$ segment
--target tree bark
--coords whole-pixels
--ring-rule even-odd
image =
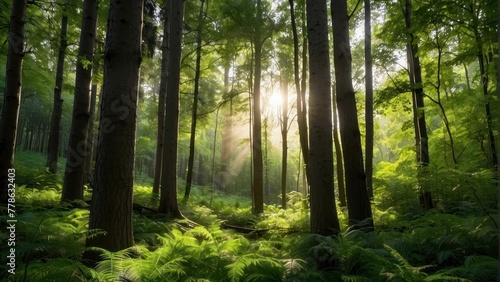
[[[1,120],[0,123],[0,204],[6,205],[10,194],[8,189],[15,188],[10,180],[9,173],[13,172],[13,169],[17,131],[21,95],[22,79],[22,64],[24,53],[24,33],[25,19],[27,0],[13,0],[9,28],[8,45],[8,49],[6,66],[5,89]]]
[[[309,136],[310,146],[310,196],[311,208],[310,213],[311,233],[326,235],[335,235],[339,233],[340,229],[335,203],[334,193],[332,122],[331,79],[330,74],[327,11],[326,0],[308,0],[306,5],[307,9],[307,26],[310,64],[309,69],[310,81],[309,90],[309,116],[310,132]]]
[[[90,212],[89,230],[101,230],[107,233],[87,237],[87,246],[94,246],[104,248],[110,251],[117,251],[134,245],[132,227],[132,205],[134,174],[135,142],[136,130],[136,113],[138,98],[138,90],[139,70],[142,57],[141,46],[141,37],[143,6],[143,0],[130,0],[124,1],[112,0],[110,6],[104,63],[104,77],[96,168],[96,182],[93,194]]]
[[[85,169],[85,158],[89,156],[89,145],[87,141],[87,134],[90,116],[90,89],[92,77],[92,68],[88,66],[88,63],[93,62],[93,54],[96,35],[98,0],[86,0],[84,3],[84,10],[82,16],[82,23],[81,32],[77,62],[74,100],[72,120],[70,134],[62,195],[62,201],[83,200],[83,184]]]
[[[373,104],[373,81],[372,66],[371,43],[371,7],[370,0],[364,0],[365,18],[365,96],[365,122],[366,126],[365,147],[365,161],[366,183],[369,198],[373,198],[373,151],[374,135]]]
[[[307,120],[306,116],[307,112],[305,102],[305,81],[307,65],[307,40],[303,40],[303,72],[302,83],[301,85],[299,70],[299,44],[294,7],[294,0],[289,0],[290,8],[292,30],[294,46],[294,78],[297,97],[297,121],[299,132],[299,138],[307,179],[309,176],[309,148],[308,143]]]
[[[66,49],[68,44],[66,34],[67,34],[68,18],[66,11],[66,5],[64,8],[64,14],[61,23],[60,42],[58,55],[56,75],[56,84],[54,90],[53,109],[51,119],[51,125],[49,139],[47,165],[49,172],[54,174],[57,173],[58,154],[59,146],[60,125],[62,116],[63,106],[63,101],[61,94],[63,85],[65,57]]]
[[[98,87],[94,79],[91,88],[90,113],[87,134],[87,142],[88,154],[86,155],[84,173],[84,184],[91,183],[93,186],[93,174],[94,152],[94,144],[95,146],[94,137],[94,124],[96,111],[97,97]],[[99,70],[99,61],[94,58],[93,75],[95,75]]]
[[[332,91],[333,93],[332,97],[333,109],[333,139],[337,164],[336,169],[337,175],[337,179],[339,198],[339,207],[343,207],[347,206],[345,189],[344,170],[343,157],[339,134],[338,125],[338,120],[337,115],[338,113],[336,99],[335,87],[332,87]]]
[[[164,14],[165,16],[163,26],[164,30],[163,33],[162,50],[161,71],[161,75],[158,104],[158,119],[157,138],[155,164],[155,173],[153,187],[153,194],[159,194],[162,174],[162,160],[164,144],[163,140],[165,116],[165,104],[167,92],[168,71],[169,63],[169,47],[170,19],[169,15],[171,10],[170,4],[170,0],[166,0],[164,6]]]
[[[257,20],[259,24],[254,39],[254,46],[255,66],[254,71],[253,104],[253,144],[252,148],[253,152],[252,156],[253,160],[253,183],[252,187],[253,201],[253,214],[259,214],[263,212],[263,204],[264,200],[263,189],[263,171],[262,132],[261,109],[261,96],[260,92],[262,67],[262,38],[260,25],[262,22],[262,5],[261,0],[257,0]]]
[[[220,173],[221,171],[220,180],[220,190],[223,192],[230,192],[231,169],[231,158],[233,150],[233,112],[232,97],[229,97],[229,102],[228,109],[224,109],[224,121],[223,128],[221,136],[221,156]],[[224,90],[226,95],[230,96],[229,87],[229,79],[230,63],[226,61],[226,65],[224,67]]]
[[[187,174],[185,192],[183,202],[185,203],[188,201],[192,184],[193,174],[194,161],[197,118],[198,101],[199,93],[199,82],[201,73],[200,66],[201,64],[202,32],[204,17],[204,0],[201,0],[201,3],[198,18],[198,25],[196,39],[196,52],[195,75],[192,112],[191,123],[190,141],[189,154]]]
[[[354,89],[352,83],[351,55],[349,33],[349,26],[346,0],[331,0],[334,47],[334,58],[336,85],[336,97],[339,115],[339,125],[344,161],[347,203],[349,216],[349,225],[356,227],[362,227],[373,228],[372,215],[370,203],[366,186],[366,176],[364,170],[361,136],[357,116],[357,112]]]
[[[410,68],[410,82],[412,82],[413,89],[412,91],[415,129],[416,133],[417,151],[418,173],[417,177],[420,188],[420,202],[426,211],[434,208],[431,191],[429,190],[427,178],[429,162],[430,164],[428,145],[428,140],[425,117],[424,106],[424,97],[420,62],[418,56],[418,44],[414,41],[414,37],[413,33],[410,33],[407,48],[408,59]],[[408,29],[412,28],[411,19],[412,9],[411,4],[411,0],[406,0],[405,11],[405,24]]]
[[[184,0],[171,0],[170,18],[172,19],[170,26],[170,46],[166,106],[165,121],[163,157],[159,211],[175,218],[183,218],[178,206],[177,195],[177,182],[176,171],[177,159],[178,137],[179,92],[180,82],[181,54],[183,24],[184,12]]]
[[[281,90],[283,94],[282,109],[281,127],[282,143],[282,160],[281,183],[282,205],[283,210],[287,208],[287,196],[286,198],[287,190],[287,168],[288,146],[288,141],[287,137],[288,131],[288,82],[285,80],[281,85]]]

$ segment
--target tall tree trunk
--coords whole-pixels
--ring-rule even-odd
[[[365,18],[365,96],[365,121],[366,125],[365,148],[365,161],[366,183],[369,198],[373,198],[373,154],[374,132],[373,107],[373,81],[372,66],[371,43],[371,7],[370,0],[364,0]]]
[[[221,171],[220,180],[220,191],[228,193],[230,189],[229,184],[231,177],[231,157],[233,150],[233,116],[232,97],[229,97],[229,102],[228,109],[224,109],[224,121],[223,128],[221,136],[221,156],[220,173]],[[229,91],[229,77],[230,65],[227,61],[224,67],[224,90],[226,95],[232,95]]]
[[[136,126],[136,113],[138,98],[138,84],[141,59],[141,39],[143,7],[143,0],[111,0],[104,60],[104,77],[96,168],[96,182],[90,211],[89,230],[101,230],[106,232],[87,237],[87,246],[94,246],[104,248],[110,251],[117,251],[134,245],[132,226],[132,203],[133,191]]]
[[[178,136],[179,93],[180,83],[181,53],[184,10],[184,0],[171,0],[170,17],[172,20],[170,26],[170,46],[166,106],[165,121],[163,157],[159,211],[170,215],[176,218],[181,218],[182,216],[178,206],[177,195],[176,171],[177,159]]]
[[[0,125],[0,204],[6,205],[9,197],[8,189],[13,188],[11,179],[8,175],[14,171],[13,165],[14,159],[21,94],[22,80],[22,64],[24,53],[24,36],[25,16],[27,0],[13,0],[9,27],[8,50],[6,66],[5,87],[4,98]]]
[[[303,40],[303,59],[302,86],[301,84],[299,72],[299,42],[294,7],[294,0],[289,0],[290,8],[292,30],[294,46],[294,78],[297,97],[297,121],[299,132],[299,138],[302,154],[304,159],[304,163],[307,179],[309,175],[309,149],[308,142],[307,121],[306,117],[307,113],[305,101],[305,81],[307,65],[307,40]],[[305,22],[304,18],[303,22]]]
[[[88,152],[85,159],[84,178],[84,184],[91,183],[93,186],[93,174],[94,152],[94,144],[95,146],[94,137],[94,124],[96,111],[97,97],[98,87],[94,79],[91,87],[90,108],[90,112],[89,121],[87,133],[87,148]],[[97,74],[99,70],[99,61],[94,57],[93,75]]]
[[[347,206],[345,189],[344,172],[343,156],[340,141],[338,126],[338,122],[337,113],[338,113],[336,100],[336,96],[335,85],[332,89],[333,96],[332,94],[333,114],[333,140],[335,149],[335,153],[337,162],[336,170],[337,174],[337,178],[339,198],[339,207],[343,207]]]
[[[429,210],[434,208],[431,191],[429,190],[427,178],[428,176],[428,168],[430,161],[429,157],[428,140],[425,117],[424,106],[424,97],[420,62],[418,56],[418,44],[414,40],[414,34],[410,32],[407,47],[407,51],[410,68],[410,81],[413,87],[412,94],[414,100],[413,103],[415,131],[417,146],[418,178],[420,189],[420,201],[425,210]],[[406,26],[410,31],[412,27],[411,20],[412,9],[411,4],[411,0],[406,0],[405,11],[405,22]]]
[[[93,62],[93,53],[94,49],[97,20],[98,0],[86,0],[84,3],[84,10],[82,16],[82,24],[76,72],[75,90],[72,120],[70,134],[62,195],[62,201],[83,200],[83,184],[85,168],[85,159],[89,154],[89,145],[87,142],[87,134],[90,116],[90,89],[92,77],[92,68],[86,67],[86,63],[82,61],[84,57],[89,62]]]
[[[307,25],[310,63],[309,70],[310,79],[309,90],[309,116],[310,132],[309,136],[310,146],[310,200],[311,206],[310,213],[311,233],[326,235],[335,235],[339,233],[340,227],[336,210],[334,195],[333,152],[332,129],[332,111],[330,65],[327,14],[326,0],[315,1],[307,0]]]
[[[498,44],[499,48],[496,49],[498,49],[497,60],[497,100],[500,101],[500,48],[500,1],[498,1],[497,8],[497,36]],[[500,180],[500,165],[497,164],[497,181]],[[500,131],[500,118],[498,119],[497,120],[497,129],[499,133]],[[500,159],[500,150],[497,150],[497,160]],[[500,207],[500,201],[498,201],[497,204],[497,208]],[[500,199],[500,189],[498,189],[499,193],[499,197],[496,199]],[[500,256],[500,252],[499,250],[499,254]]]
[[[197,42],[196,51],[195,76],[194,87],[191,126],[190,140],[189,155],[187,173],[186,185],[184,197],[183,202],[185,203],[188,201],[192,184],[193,174],[195,147],[196,128],[197,120],[197,114],[199,91],[199,83],[201,71],[200,69],[201,61],[201,56],[202,32],[204,17],[204,0],[201,0],[201,2],[198,19],[198,25],[196,38]]]
[[[484,60],[484,54],[482,48],[482,44],[480,34],[476,27],[474,31],[478,45],[478,54],[477,54],[480,70],[482,88],[485,99],[485,103],[484,103],[487,125],[488,136],[488,140],[490,152],[490,158],[492,166],[495,167],[499,164],[498,163],[494,134],[493,129],[493,121],[490,104],[488,99],[489,95],[488,91],[489,79]]]
[[[51,119],[51,126],[49,140],[47,164],[50,173],[57,173],[58,152],[59,146],[60,125],[62,116],[63,102],[61,95],[63,85],[64,71],[65,56],[67,45],[67,40],[66,33],[67,35],[68,17],[66,11],[67,2],[64,7],[64,14],[61,23],[60,42],[58,55],[56,75],[56,83],[54,91],[53,109]]]
[[[165,104],[167,92],[168,71],[169,47],[170,20],[169,16],[171,8],[170,0],[166,0],[164,6],[164,16],[165,14],[163,29],[164,27],[162,46],[161,75],[158,104],[158,115],[157,142],[156,146],[155,169],[155,173],[153,187],[153,194],[159,194],[162,174],[162,160],[164,144],[163,140],[165,116]]]
[[[357,117],[357,112],[354,89],[352,83],[351,55],[349,33],[349,26],[346,0],[331,0],[334,47],[334,58],[336,85],[336,97],[339,115],[339,126],[342,144],[342,148],[344,159],[347,203],[349,216],[349,222],[351,226],[373,228],[372,215],[370,203],[366,186],[366,176],[364,170],[363,157],[360,132]]]
[[[254,52],[255,60],[253,96],[253,140],[252,144],[253,154],[252,156],[253,160],[253,184],[252,188],[253,194],[253,214],[259,214],[263,212],[263,172],[262,139],[261,102],[260,104],[261,96],[260,92],[262,65],[262,43],[261,27],[259,26],[256,31],[256,35],[254,38]],[[257,20],[261,25],[262,21],[262,5],[261,0],[257,0]]]
[[[288,130],[288,83],[285,79],[285,81],[281,83],[281,90],[283,94],[282,109],[281,127],[282,143],[282,160],[281,183],[282,207],[285,210],[287,206],[287,199],[286,195],[287,189],[287,168],[288,146],[288,142],[287,138]]]

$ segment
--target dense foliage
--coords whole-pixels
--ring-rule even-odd
[[[3,278],[12,281],[259,281],[496,281],[498,267],[498,233],[495,225],[499,219],[493,210],[472,201],[455,201],[456,207],[445,207],[426,214],[417,209],[410,210],[404,205],[381,204],[387,201],[381,197],[374,210],[376,233],[347,229],[346,211],[341,209],[340,218],[344,232],[335,238],[309,234],[308,202],[299,192],[288,193],[288,208],[283,210],[274,205],[266,205],[263,215],[252,216],[249,198],[216,193],[211,187],[198,186],[194,187],[191,201],[180,209],[191,220],[171,221],[166,217],[146,209],[136,209],[133,216],[135,246],[119,252],[102,251],[102,261],[93,269],[81,258],[85,248],[85,238],[100,231],[88,232],[88,208],[74,208],[69,204],[60,204],[61,175],[52,175],[37,169],[44,160],[43,155],[28,153],[18,155],[18,179],[20,187],[17,192],[19,246],[17,251],[20,262],[15,275],[2,271]],[[156,207],[158,200],[150,193],[152,180],[144,178],[135,188],[134,202],[143,207]],[[404,203],[406,197],[404,193],[377,192],[376,194]],[[227,228],[232,225],[253,228],[249,233],[241,233]],[[8,235],[2,229],[2,239]],[[2,246],[2,258],[7,249]]]

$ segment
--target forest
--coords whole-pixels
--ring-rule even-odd
[[[0,281],[233,281],[500,281],[500,167],[497,162],[500,157],[500,0],[237,0],[0,0],[0,208]]]

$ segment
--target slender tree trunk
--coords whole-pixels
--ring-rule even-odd
[[[88,128],[87,133],[87,146],[88,154],[86,155],[85,162],[84,184],[91,183],[93,186],[93,174],[94,152],[94,144],[95,146],[94,137],[94,124],[96,111],[97,97],[98,87],[94,79],[91,89],[90,112]],[[99,61],[94,58],[94,62],[93,73],[94,75],[98,73],[99,69]]]
[[[6,67],[4,100],[0,125],[0,204],[7,205],[11,189],[16,189],[13,185],[14,180],[10,175],[15,172],[13,167],[20,105],[22,80],[22,64],[24,53],[24,33],[25,19],[27,0],[13,0],[9,27],[8,48]]]
[[[315,1],[307,0],[307,24],[310,64],[309,107],[309,116],[310,132],[309,136],[310,146],[310,200],[311,206],[310,213],[311,233],[326,235],[335,235],[339,233],[340,227],[336,210],[334,195],[334,189],[332,125],[332,111],[330,65],[327,14],[326,0]]]
[[[104,63],[104,76],[99,133],[99,140],[96,165],[96,182],[90,211],[89,230],[101,230],[106,232],[87,237],[87,246],[94,246],[104,248],[110,251],[117,251],[134,245],[132,226],[132,203],[133,191],[136,126],[136,113],[138,98],[138,87],[140,63],[142,58],[141,45],[141,38],[143,6],[143,0],[112,0],[110,6]]]
[[[261,103],[261,96],[260,92],[261,88],[262,56],[262,38],[260,26],[256,32],[254,44],[255,68],[253,94],[253,153],[253,190],[253,214],[259,214],[263,212],[263,172],[262,139]],[[261,0],[257,0],[257,21],[262,22],[262,5]]]
[[[204,0],[201,0],[201,2],[198,19],[198,24],[196,40],[197,40],[196,54],[195,73],[193,100],[190,141],[189,154],[187,174],[186,185],[184,197],[183,202],[185,203],[188,201],[192,184],[194,163],[195,147],[196,128],[197,122],[197,114],[199,91],[199,82],[201,73],[200,66],[201,64],[202,32],[204,17]]]
[[[87,142],[87,134],[90,116],[90,89],[92,77],[92,68],[86,67],[86,63],[82,61],[84,57],[89,62],[93,62],[93,53],[94,49],[97,20],[98,0],[86,0],[84,3],[84,9],[82,17],[82,24],[76,72],[75,91],[72,120],[70,134],[62,195],[62,201],[83,200],[83,184],[85,169],[85,159],[89,154],[89,145]]]
[[[497,41],[499,48],[496,49],[498,49],[497,60],[497,72],[497,101],[500,101],[500,48],[500,1],[498,1],[497,8]],[[497,164],[497,181],[500,180],[500,165]],[[497,120],[497,129],[499,133],[500,131],[500,118],[498,119]],[[497,160],[500,159],[500,150],[497,150]],[[500,200],[497,200],[497,208],[500,208]],[[497,199],[500,199],[500,188],[499,190],[498,188],[499,196]],[[500,242],[500,237],[499,239],[499,244]],[[499,256],[500,254],[500,249],[499,251]]]
[[[288,146],[288,142],[287,138],[288,130],[288,82],[285,80],[281,85],[281,90],[283,94],[282,109],[281,127],[282,143],[282,160],[281,183],[282,205],[283,210],[287,208],[287,196],[286,198],[287,190],[287,168]]]
[[[223,128],[221,136],[221,154],[220,173],[221,171],[220,180],[220,190],[224,192],[229,192],[230,189],[229,184],[231,177],[231,157],[233,150],[233,112],[232,97],[229,97],[229,103],[228,108],[224,110],[224,121]],[[230,95],[229,88],[229,79],[230,63],[225,61],[224,72],[224,90],[226,95],[229,96]]]
[[[337,174],[337,178],[339,198],[339,207],[343,207],[347,206],[345,189],[344,172],[343,156],[342,151],[338,129],[337,107],[335,85],[332,89],[333,117],[333,139],[336,157],[337,163],[336,170]]]
[[[166,106],[165,121],[163,157],[160,200],[159,211],[170,215],[176,218],[181,218],[182,216],[178,206],[177,195],[176,171],[177,159],[178,137],[179,92],[180,82],[181,54],[183,24],[184,12],[184,0],[171,0],[170,18],[172,19],[170,26],[170,46]]]
[[[304,165],[306,168],[306,178],[309,174],[309,153],[308,142],[307,121],[306,117],[307,113],[305,102],[305,81],[307,65],[307,40],[303,41],[303,68],[302,75],[303,73],[302,86],[301,84],[299,72],[299,42],[294,9],[294,0],[289,0],[291,17],[291,21],[294,46],[294,78],[297,97],[297,121],[299,132],[299,139],[304,161]]]
[[[346,0],[331,0],[334,47],[334,58],[336,85],[336,97],[339,114],[339,125],[344,161],[347,203],[349,216],[349,221],[351,226],[373,228],[372,215],[368,192],[366,186],[366,177],[364,169],[360,130],[357,118],[357,112],[354,89],[352,83],[351,57],[349,33],[349,27]]]
[[[431,191],[429,190],[427,178],[428,176],[428,168],[430,161],[429,157],[428,142],[424,108],[424,98],[420,62],[418,56],[418,44],[414,40],[414,36],[411,32],[409,36],[409,41],[407,45],[407,53],[409,57],[410,72],[410,82],[413,82],[413,93],[412,95],[414,99],[413,105],[414,113],[414,121],[416,133],[417,150],[418,174],[418,180],[420,188],[420,201],[425,210],[429,210],[434,208]],[[411,0],[406,0],[405,13],[405,22],[408,29],[412,28],[411,19],[412,9],[411,4]]]
[[[61,23],[60,42],[58,55],[56,75],[56,83],[54,91],[53,109],[51,119],[51,126],[49,138],[47,165],[50,173],[57,173],[57,168],[59,144],[60,126],[62,116],[63,102],[61,95],[63,85],[64,71],[65,56],[67,45],[67,40],[66,33],[67,35],[68,17],[66,11],[66,5],[64,8],[64,14]]]
[[[453,162],[454,168],[457,168],[458,160],[456,156],[454,145],[454,141],[449,122],[446,112],[441,101],[441,64],[443,53],[443,47],[439,41],[439,32],[436,28],[435,32],[436,36],[436,46],[438,51],[437,62],[437,69],[436,73],[437,79],[437,83],[434,85],[433,83],[434,88],[436,89],[437,99],[432,99],[431,97],[427,97],[438,106],[440,110],[442,118],[449,140],[449,146],[451,150],[451,154]],[[445,161],[447,164],[446,153],[446,147],[445,150]]]
[[[373,154],[374,132],[373,107],[373,81],[372,66],[371,43],[371,7],[370,0],[364,0],[365,18],[365,93],[365,121],[366,125],[365,148],[365,161],[366,183],[369,198],[373,198]]]
[[[169,45],[170,20],[169,16],[170,10],[170,0],[166,0],[164,6],[164,14],[165,16],[163,26],[164,30],[163,33],[162,50],[161,71],[161,75],[158,104],[158,116],[157,141],[155,163],[155,171],[153,187],[153,194],[159,194],[162,174],[162,159],[164,144],[163,140],[165,116],[165,105],[167,90],[168,73]]]
[[[482,49],[482,45],[480,42],[481,39],[478,31],[475,30],[476,34],[477,41],[479,45],[478,48],[478,55],[477,55],[479,63],[481,78],[482,88],[485,99],[485,104],[484,104],[486,116],[487,124],[488,138],[490,153],[490,157],[491,163],[493,167],[497,167],[498,163],[496,148],[494,135],[493,128],[493,121],[490,104],[488,99],[489,95],[488,90],[489,80],[484,61],[484,55]]]

